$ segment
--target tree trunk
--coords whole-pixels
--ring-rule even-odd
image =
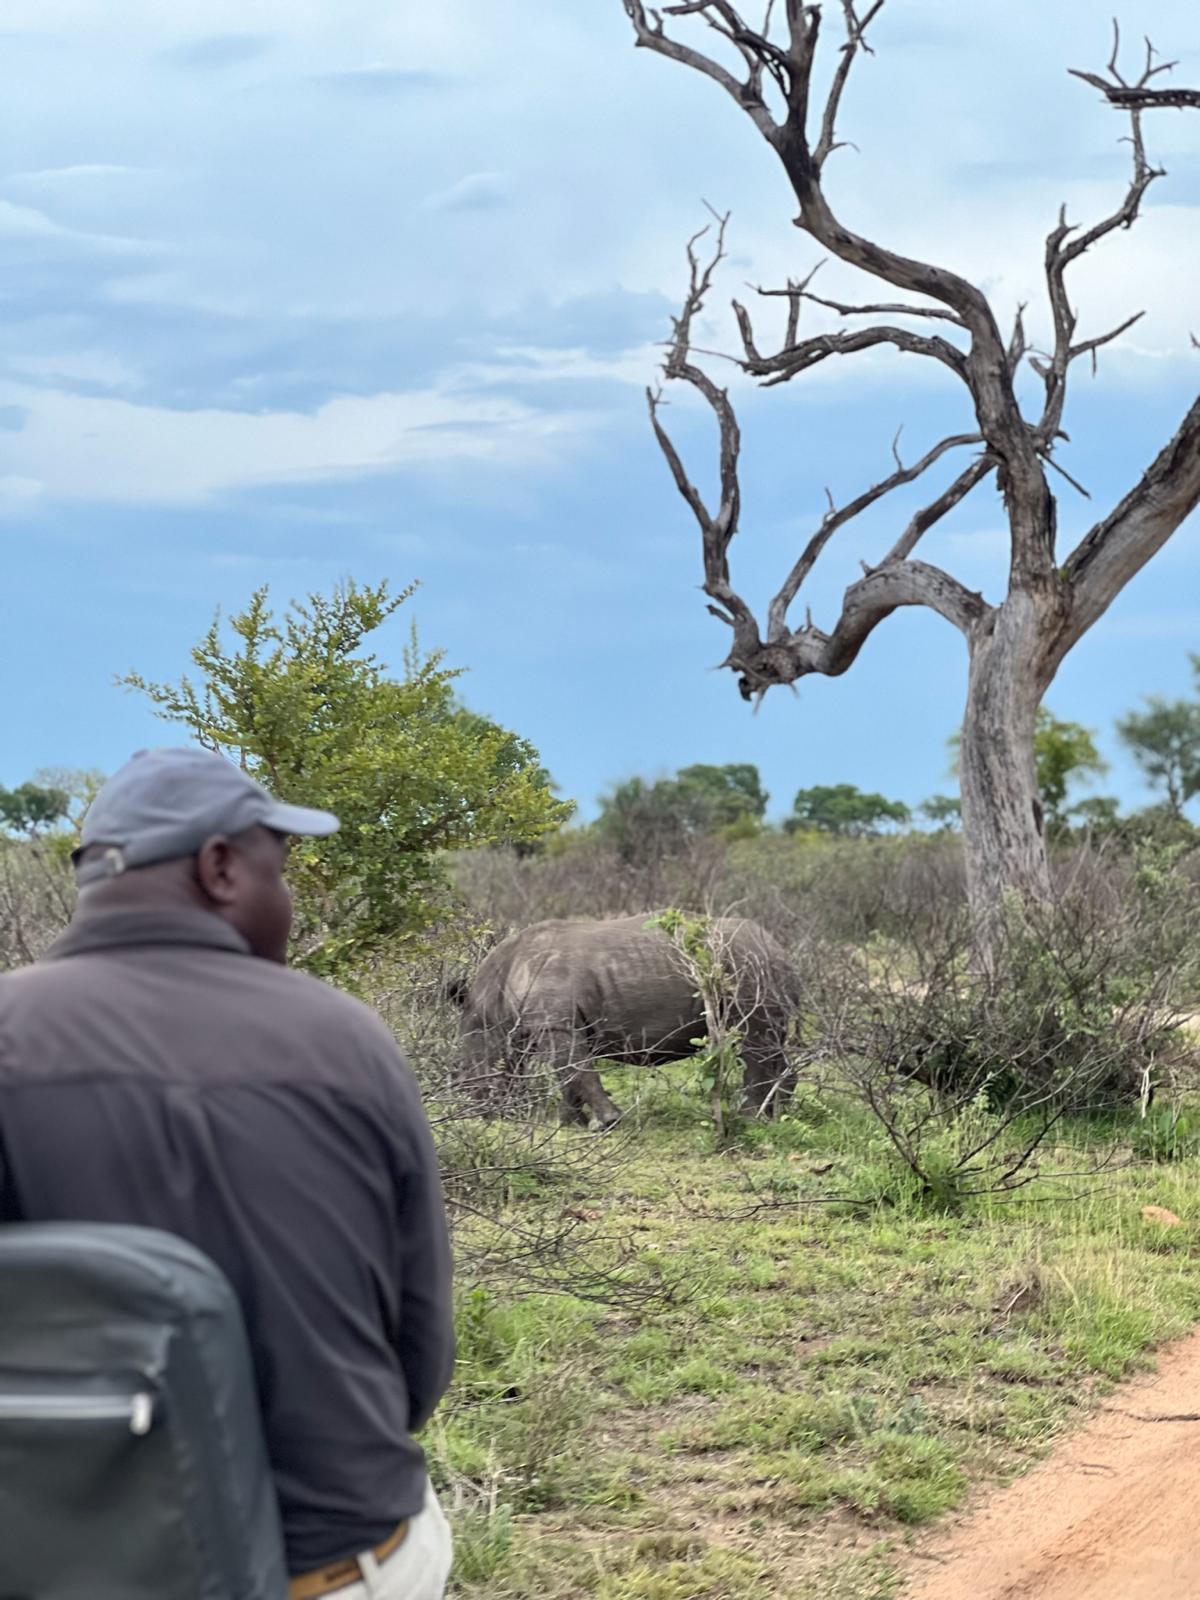
[[[968,694],[962,732],[960,764],[963,832],[969,903],[982,929],[1012,894],[1026,903],[1044,903],[1050,899],[1051,886],[1035,767],[1034,737],[1038,707],[1047,684],[1044,617],[1030,596],[1015,592],[990,620],[995,624],[972,639]]]

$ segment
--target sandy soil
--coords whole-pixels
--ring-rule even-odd
[[[1199,1332],[1161,1353],[1158,1372],[1121,1386],[1096,1417],[1024,1478],[989,1498],[978,1511],[920,1552],[905,1600],[1200,1600],[1200,1336]]]

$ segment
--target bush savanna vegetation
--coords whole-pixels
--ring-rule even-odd
[[[528,743],[464,708],[440,659],[412,648],[395,677],[369,654],[370,636],[404,597],[350,586],[272,616],[264,593],[196,647],[191,678],[167,687],[130,679],[194,739],[227,752],[287,799],[334,807],[349,826],[298,852],[298,960],[363,994],[394,1026],[423,1085],[438,1138],[458,1259],[459,1361],[456,1384],[425,1435],[433,1474],[456,1524],[455,1592],[466,1600],[736,1600],[773,1593],[865,1600],[902,1594],[910,1541],[978,1486],[1006,1478],[1043,1453],[1103,1391],[1200,1318],[1200,1112],[1190,1015],[1200,1007],[1189,702],[1134,713],[1120,724],[1163,802],[1127,817],[1114,802],[1082,816],[1072,796],[1100,765],[1091,733],[1045,714],[1043,789],[1055,899],[1045,908],[1011,904],[980,965],[953,808],[914,807],[843,784],[804,788],[777,824],[754,766],[701,764],[612,787],[592,822],[576,822]],[[627,1115],[609,1134],[558,1126],[549,1095],[488,1119],[462,1090],[449,985],[507,933],[546,918],[653,913],[686,955],[707,1002],[721,987],[703,936],[710,914],[749,916],[781,941],[797,971],[801,999],[789,1042],[799,1084],[776,1120],[751,1118],[740,1101],[736,1030],[699,1039],[694,1057],[663,1069],[602,1067]],[[37,957],[72,912],[67,856],[98,775],[62,769],[0,792],[0,959],[10,967]]]

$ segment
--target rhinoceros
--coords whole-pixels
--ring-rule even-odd
[[[626,1064],[665,1064],[686,1056],[709,1027],[694,973],[673,939],[645,913],[608,920],[546,920],[509,935],[486,956],[471,982],[460,985],[456,997],[462,1006],[460,1035],[464,1072],[479,1092],[506,1073],[526,1071],[534,1061],[551,1069],[561,1087],[563,1121],[588,1123],[590,1110],[600,1127],[612,1127],[623,1115],[605,1090],[593,1063],[602,1058]],[[757,1111],[774,1113],[791,1081],[784,1048],[787,1025],[798,1004],[798,980],[780,944],[758,924],[738,917],[717,917],[707,923],[706,941],[729,976],[723,1007],[726,1024],[739,1030],[746,1102]]]

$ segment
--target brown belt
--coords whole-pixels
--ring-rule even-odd
[[[316,1600],[362,1581],[363,1575],[358,1557],[347,1559],[292,1577],[289,1583],[289,1600]],[[405,1519],[400,1522],[389,1537],[369,1552],[380,1563],[388,1559],[403,1543],[409,1528],[409,1521]]]

